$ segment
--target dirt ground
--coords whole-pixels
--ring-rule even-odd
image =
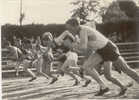
[[[62,77],[60,76],[58,81],[55,83],[51,85],[49,84],[50,80],[46,79],[43,77],[38,77],[37,80],[36,80],[32,82],[28,82],[29,78],[13,78],[3,79],[2,82],[2,96],[3,100],[83,100],[102,99],[139,99],[139,84],[133,81],[134,85],[128,89],[125,95],[121,96],[117,96],[118,92],[119,92],[119,88],[106,80],[105,79],[103,76],[101,76],[105,82],[108,87],[109,85],[110,91],[105,94],[102,96],[94,96],[94,95],[98,90],[99,88],[97,83],[92,79],[91,85],[90,83],[88,86],[89,87],[82,87],[82,86],[84,83],[84,81],[80,79],[80,84],[77,86],[73,86],[71,85],[75,82],[68,76],[66,75]],[[121,75],[116,72],[112,71],[113,75],[119,79],[125,85],[132,81],[131,78],[130,78],[124,74],[121,74]],[[138,73],[139,75],[139,69],[135,69]]]

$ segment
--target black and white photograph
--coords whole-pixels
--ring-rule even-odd
[[[131,100],[139,99],[139,0],[0,0],[0,9],[1,15],[0,19],[1,29],[1,66],[1,99],[4,100],[94,100],[107,99],[112,100],[116,99],[120,100],[125,99],[133,99]]]

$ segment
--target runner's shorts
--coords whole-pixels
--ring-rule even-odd
[[[110,41],[109,41],[106,46],[101,49],[97,50],[97,53],[100,54],[100,55],[103,59],[105,61],[116,61],[120,55],[119,51],[117,46]]]
[[[58,58],[58,62],[59,60],[62,64],[63,63],[65,62],[67,58],[66,55],[62,55]]]

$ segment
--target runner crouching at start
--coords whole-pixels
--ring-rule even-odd
[[[138,83],[139,83],[139,75],[128,66],[126,62],[121,55],[120,56],[119,50],[115,44],[103,35],[98,31],[97,30],[92,28],[88,26],[81,26],[77,19],[69,19],[66,23],[66,27],[68,31],[70,31],[75,37],[75,35],[79,35],[80,39],[80,43],[81,44],[77,45],[74,46],[79,48],[77,49],[85,55],[88,54],[88,48],[91,49],[96,52],[94,53],[92,53],[85,62],[82,67],[85,71],[85,73],[89,75],[97,81],[100,87],[100,89],[96,96],[101,95],[102,95],[110,90],[109,89],[104,83],[99,76],[96,70],[95,71],[95,66],[96,66],[102,63],[103,61],[104,69],[104,74],[105,78],[115,84],[121,88],[119,95],[122,95],[126,93],[127,87],[125,86],[119,81],[111,75],[111,70],[112,64],[113,62],[118,63],[122,71],[132,78],[133,79]]]

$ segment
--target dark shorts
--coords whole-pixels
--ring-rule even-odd
[[[67,58],[66,55],[61,55],[60,57],[59,55],[58,61],[61,61],[59,62],[64,63],[65,62]]]
[[[97,53],[100,54],[100,55],[103,59],[105,61],[116,61],[120,55],[119,51],[117,46],[114,45],[110,42],[108,42],[106,46],[101,49],[97,50]]]

